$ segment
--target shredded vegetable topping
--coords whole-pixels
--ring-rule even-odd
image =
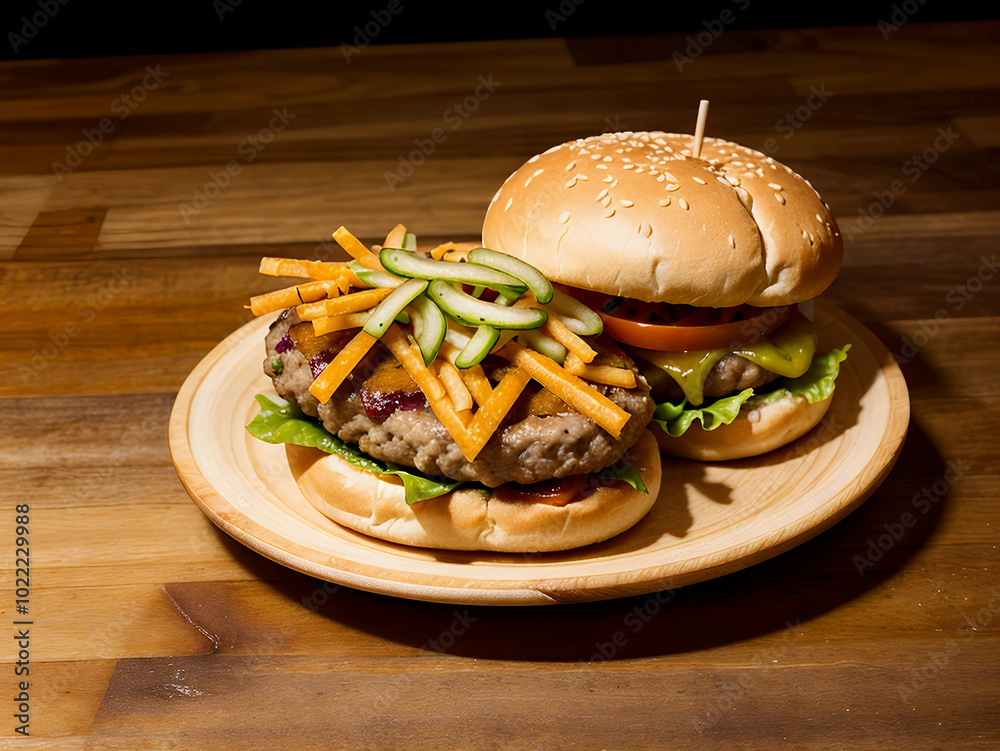
[[[294,306],[303,322],[311,322],[315,335],[357,328],[356,335],[316,376],[308,391],[325,404],[377,341],[382,341],[423,393],[430,407],[470,462],[476,458],[529,382],[533,379],[617,438],[630,415],[589,384],[635,387],[635,373],[627,365],[593,365],[596,351],[584,337],[600,335],[600,319],[592,310],[556,290],[536,268],[489,249],[465,250],[450,242],[437,246],[429,253],[417,252],[415,236],[400,223],[389,232],[383,247],[369,248],[342,226],[332,236],[354,261],[330,262],[277,258],[261,259],[261,274],[302,278],[310,281],[251,298],[249,309],[257,316]],[[500,382],[493,387],[480,364],[491,353],[509,361]]]

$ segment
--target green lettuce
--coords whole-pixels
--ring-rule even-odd
[[[851,344],[847,344],[843,349],[834,349],[824,355],[815,358],[806,373],[796,378],[779,379],[777,388],[756,395],[752,389],[747,389],[735,395],[721,398],[701,407],[691,407],[686,399],[677,404],[667,402],[657,405],[652,418],[670,435],[676,437],[681,435],[697,420],[704,430],[713,430],[734,420],[745,405],[750,408],[788,397],[803,396],[811,403],[825,400],[832,395],[840,364],[846,357]]]
[[[358,468],[378,474],[392,474],[398,476],[404,485],[406,503],[413,503],[443,495],[455,489],[460,483],[453,481],[444,482],[424,475],[416,470],[400,467],[373,459],[354,446],[346,443],[329,432],[317,421],[305,415],[293,404],[276,396],[260,394],[255,397],[261,410],[246,427],[247,431],[255,437],[266,442],[276,444],[286,443],[315,448],[338,456]]]

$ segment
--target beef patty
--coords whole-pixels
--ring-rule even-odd
[[[288,310],[273,324],[266,337],[267,355],[263,366],[280,396],[298,405],[307,414],[318,418],[327,430],[376,459],[415,468],[430,476],[442,476],[459,481],[477,481],[492,488],[509,482],[528,484],[562,477],[599,471],[624,457],[650,420],[655,406],[649,395],[649,386],[640,375],[633,390],[594,384],[594,388],[632,415],[618,439],[532,381],[474,461],[469,462],[428,405],[421,392],[384,346],[376,344],[326,404],[321,404],[307,391],[315,376],[356,333],[357,329],[315,337],[310,323],[302,324],[293,308]],[[492,381],[498,381],[506,364],[498,361],[489,368],[484,360],[484,368]]]

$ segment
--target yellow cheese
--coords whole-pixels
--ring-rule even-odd
[[[761,367],[782,376],[792,378],[800,376],[809,368],[816,350],[817,340],[815,329],[809,320],[798,314],[794,314],[787,322],[768,335],[762,335],[755,341],[743,343],[731,349],[696,350],[681,352],[669,352],[646,350],[629,347],[629,351],[645,364],[663,371],[679,385],[690,404],[700,406],[704,400],[704,385],[709,372],[724,357],[731,352],[755,363]]]

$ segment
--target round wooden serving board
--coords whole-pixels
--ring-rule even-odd
[[[189,494],[217,526],[253,550],[295,570],[342,585],[393,596],[446,603],[516,605],[579,602],[648,593],[702,581],[752,565],[796,546],[840,520],[865,500],[884,479],[899,455],[909,421],[909,400],[902,373],[882,343],[867,328],[834,307],[818,303],[816,318],[822,349],[852,344],[838,380],[834,401],[823,423],[799,441],[762,457],[724,463],[701,463],[664,457],[663,486],[653,510],[635,527],[610,541],[566,552],[528,555],[455,552],[404,547],[360,535],[325,518],[302,497],[289,472],[283,446],[264,443],[250,436],[243,428],[257,412],[256,393],[272,393],[270,381],[263,373],[264,335],[272,317],[255,320],[232,334],[205,357],[183,384],[171,414],[169,441],[174,464]]]

